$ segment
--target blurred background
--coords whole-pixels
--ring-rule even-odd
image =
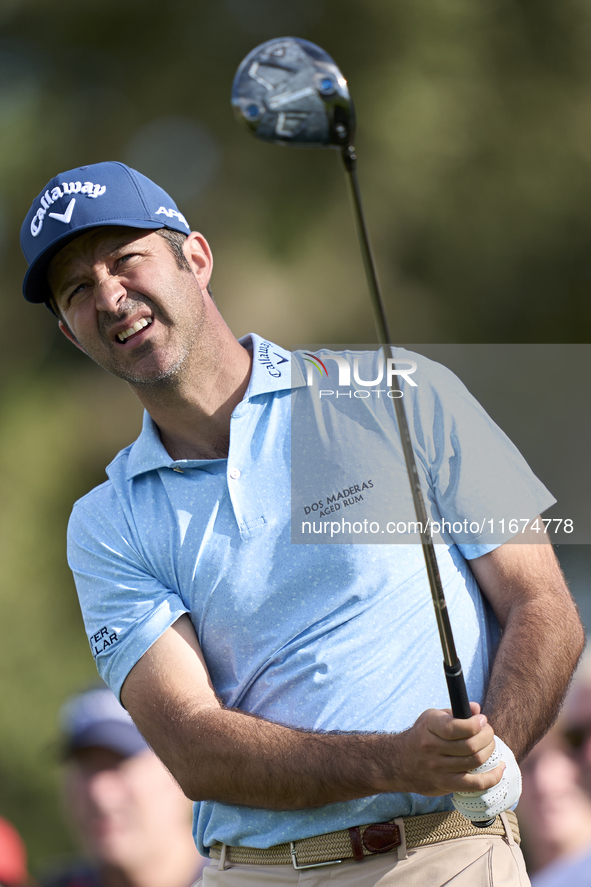
[[[259,43],[278,36],[301,36],[326,48],[347,77],[357,110],[359,173],[366,214],[395,342],[400,343],[588,343],[591,315],[591,0],[287,0],[84,0],[3,0],[0,11],[0,283],[5,320],[0,327],[0,813],[15,822],[28,844],[32,872],[73,845],[56,811],[56,711],[67,694],[91,681],[95,674],[65,556],[65,527],[73,500],[104,479],[104,465],[139,432],[141,407],[124,384],[93,368],[58,332],[54,317],[43,307],[26,304],[19,293],[25,266],[18,244],[19,226],[33,198],[56,172],[110,158],[125,161],[168,189],[193,227],[207,235],[217,261],[212,284],[220,308],[237,337],[254,330],[286,347],[307,343],[371,342],[374,328],[344,179],[337,152],[279,148],[256,141],[235,121],[229,103],[232,78],[241,59]],[[562,545],[558,551],[589,628],[589,547]],[[549,412],[535,429],[537,435],[553,434],[554,459],[572,463],[570,444]],[[537,372],[540,388],[558,370],[541,362]],[[589,413],[584,380],[580,414]]]

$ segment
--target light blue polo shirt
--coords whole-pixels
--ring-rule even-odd
[[[306,360],[254,335],[241,341],[254,353],[249,389],[232,414],[228,459],[173,461],[161,444],[157,429],[146,413],[141,436],[107,467],[108,480],[76,503],[69,525],[68,548],[90,645],[100,673],[116,694],[139,657],[184,613],[190,613],[214,686],[223,703],[283,724],[318,731],[395,732],[408,728],[425,708],[449,706],[439,641],[421,547],[406,540],[358,535],[344,541],[299,529],[304,519],[332,505],[327,518],[386,526],[389,515],[401,524],[401,510],[389,511],[388,501],[409,495],[391,403],[387,398],[318,396],[321,388],[309,382]],[[500,520],[498,487],[504,488],[504,518],[533,517],[555,502],[513,446],[452,374],[415,354],[417,385],[404,387],[412,434],[430,515],[452,521],[482,517],[494,502],[494,520]],[[451,808],[450,798],[428,798],[413,794],[387,794],[310,810],[268,811],[206,801],[195,805],[194,834],[201,851],[213,842],[262,847],[351,826]],[[442,534],[437,555],[456,643],[471,700],[482,700],[499,629],[465,561],[495,547],[485,532],[454,541],[453,532]],[[328,372],[321,390],[337,390],[339,380]],[[366,362],[360,379],[374,379]]]

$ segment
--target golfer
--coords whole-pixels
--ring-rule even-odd
[[[308,375],[309,356],[291,353],[255,335],[236,341],[208,291],[214,260],[204,236],[191,230],[172,198],[144,176],[116,161],[67,171],[53,178],[34,201],[21,230],[22,244],[29,266],[23,287],[26,299],[50,307],[68,339],[101,366],[127,382],[146,409],[142,433],[107,467],[108,480],[75,504],[69,527],[69,552],[90,643],[99,671],[194,804],[194,835],[200,851],[216,860],[202,874],[206,885],[352,884],[359,885],[527,884],[513,813],[521,789],[517,761],[551,725],[584,642],[577,613],[537,516],[555,501],[512,445],[451,373],[416,355],[406,357],[416,368],[402,386],[426,500],[443,534],[436,551],[474,714],[464,721],[450,715],[421,545],[387,536],[388,514],[397,528],[405,519],[408,485],[389,398],[356,396],[365,380],[378,378],[375,354],[318,355],[325,370],[323,389],[343,396],[322,396]],[[292,531],[308,515],[338,506],[345,525],[380,526],[380,538],[313,536],[293,542]],[[530,525],[512,540],[503,534],[514,519]],[[357,389],[345,389],[347,362]],[[468,821],[495,819],[481,830]]]

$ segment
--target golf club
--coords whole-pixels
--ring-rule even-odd
[[[346,81],[333,60],[323,49],[303,39],[287,37],[265,42],[249,53],[239,66],[232,87],[232,103],[237,117],[261,140],[278,144],[340,149],[349,184],[366,275],[374,311],[374,319],[386,366],[391,354],[391,340],[365,222],[356,172],[356,153],[353,145],[355,114]],[[444,658],[444,669],[453,713],[456,718],[470,718],[471,714],[462,668],[456,650],[418,473],[403,398],[392,396],[418,525]],[[494,820],[475,823],[484,828]]]

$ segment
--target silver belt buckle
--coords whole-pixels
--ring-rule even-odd
[[[297,859],[297,854],[295,846],[295,842],[290,842],[289,846],[292,860],[292,864],[295,870],[300,870],[333,865],[341,863],[343,859],[332,860],[304,865],[299,865]]]

